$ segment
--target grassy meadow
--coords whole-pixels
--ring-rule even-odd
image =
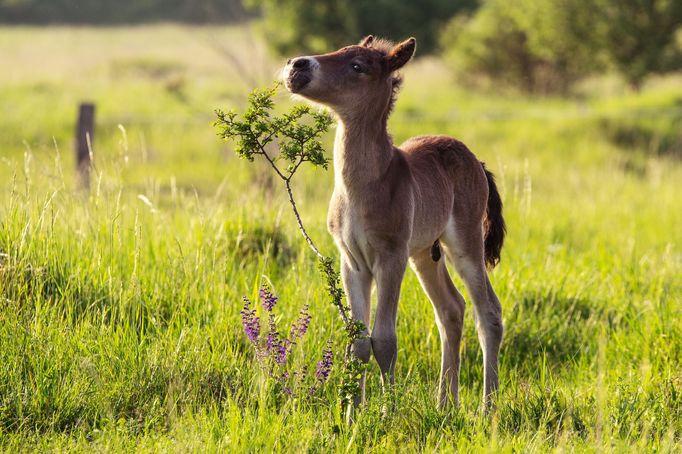
[[[490,276],[502,303],[505,333],[501,354],[501,390],[493,416],[481,416],[482,361],[469,301],[462,349],[461,408],[440,412],[435,405],[441,345],[430,304],[410,271],[403,284],[398,320],[399,353],[394,392],[381,396],[377,364],[370,362],[367,407],[358,413],[354,425],[345,425],[331,385],[314,401],[276,398],[268,388],[239,322],[243,294],[255,299],[261,280],[268,279],[280,298],[281,323],[291,322],[305,303],[313,315],[310,332],[296,355],[297,366],[317,362],[329,338],[341,339],[342,325],[334,308],[326,302],[324,285],[287,204],[285,191],[262,163],[241,162],[213,129],[214,109],[242,108],[251,88],[270,85],[283,61],[270,57],[257,34],[244,27],[187,27],[159,25],[115,28],[0,27],[0,449],[7,451],[193,451],[374,452],[453,451],[532,452],[548,451],[681,452],[682,437],[682,76],[653,79],[638,93],[610,76],[585,82],[571,98],[531,98],[492,90],[478,91],[459,86],[439,59],[414,60],[404,71],[405,80],[390,126],[396,144],[416,134],[451,134],[466,143],[497,176],[509,231],[500,264]],[[334,179],[331,171],[305,169],[295,183],[297,201],[307,228],[324,252],[336,253],[324,221]],[[72,140],[78,103],[89,99],[98,105],[91,192],[77,189]],[[381,408],[388,399],[393,410],[383,417]],[[292,101],[283,93],[277,101],[288,107]],[[330,154],[333,138],[331,131],[325,139]]]

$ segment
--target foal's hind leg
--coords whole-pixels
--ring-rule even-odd
[[[458,393],[458,385],[460,365],[460,346],[465,306],[463,298],[453,284],[443,258],[434,263],[429,248],[411,257],[411,264],[417,275],[421,284],[432,303],[441,340],[441,347],[442,353],[438,402],[440,408],[445,408],[451,397],[456,406],[459,402]]]
[[[501,305],[490,283],[485,267],[483,233],[480,224],[468,226],[455,224],[451,221],[442,239],[446,252],[465,284],[474,306],[474,313],[479,340],[483,351],[484,373],[484,386],[483,401],[486,406],[490,406],[492,394],[496,392],[499,386],[498,365],[498,356],[503,333],[503,326],[501,314]]]

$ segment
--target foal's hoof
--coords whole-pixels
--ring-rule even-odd
[[[389,415],[389,405],[388,403],[384,403],[382,406],[380,415],[382,420],[387,418]]]
[[[437,406],[439,411],[446,411],[452,409],[460,409],[460,403],[458,398],[453,398],[450,396],[442,396],[438,398]]]
[[[353,403],[348,403],[344,404],[345,406],[345,410],[344,414],[346,422],[349,425],[353,424],[355,420],[355,415],[362,410],[365,405],[365,401],[364,396],[357,396],[353,398]]]
[[[345,418],[345,420],[347,425],[352,425],[354,422],[354,414],[356,410],[357,412],[357,407],[354,403],[354,405],[346,405]]]
[[[384,392],[382,397],[383,401],[380,412],[381,418],[384,419],[395,413],[397,408],[397,401],[394,388]]]
[[[480,409],[481,414],[485,416],[490,416],[496,412],[497,408],[496,402],[491,397],[487,397],[482,403]]]

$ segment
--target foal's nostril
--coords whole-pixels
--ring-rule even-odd
[[[289,59],[288,58],[287,65],[291,63],[291,61],[293,60]]]
[[[294,61],[293,66],[294,68],[299,69],[304,69],[308,68],[309,64],[309,60],[306,58],[299,58]]]

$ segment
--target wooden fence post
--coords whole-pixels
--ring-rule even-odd
[[[81,103],[79,107],[79,112],[76,133],[76,160],[77,168],[80,178],[80,183],[82,188],[87,190],[90,186],[90,176],[91,160],[92,144],[94,133],[94,128],[95,106],[93,103]]]

